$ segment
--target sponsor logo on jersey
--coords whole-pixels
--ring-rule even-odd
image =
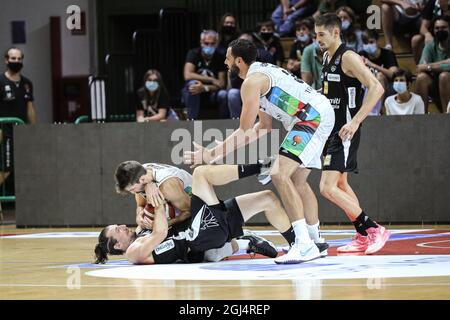
[[[329,100],[331,104],[334,109],[339,109],[341,101],[341,98],[331,98],[333,99],[329,99]]]
[[[356,88],[354,87],[349,87],[348,90],[348,104],[350,109],[356,108]]]
[[[341,80],[340,75],[338,74],[328,74],[327,76],[327,80],[329,81],[336,82],[340,82]]]
[[[337,68],[336,66],[332,66],[331,69],[332,72],[335,72]]]
[[[155,254],[159,255],[172,249],[175,247],[175,244],[173,240],[171,239],[160,244],[155,250]]]
[[[329,154],[325,156],[323,166],[330,166],[331,162],[331,155]]]

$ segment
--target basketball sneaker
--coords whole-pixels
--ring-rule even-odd
[[[260,172],[260,173],[257,178],[259,182],[263,185],[267,185],[271,182],[271,178],[270,173],[272,168],[272,164],[273,164],[276,158],[276,156],[273,156],[266,158],[263,160],[258,160],[258,162],[263,165],[262,166]]]
[[[318,248],[312,240],[307,243],[300,243],[297,238],[295,242],[291,247],[287,254],[276,258],[274,261],[278,264],[296,264],[309,261],[316,259],[320,257],[320,252]]]
[[[356,234],[352,239],[352,240],[349,244],[337,248],[337,252],[343,253],[360,252],[365,252],[367,249],[369,244],[369,240],[367,236],[364,236],[358,233],[356,233]]]
[[[238,239],[245,239],[250,241],[249,246],[247,253],[261,254],[268,257],[273,258],[277,257],[278,253],[276,246],[271,242],[247,230],[244,230],[244,235]]]
[[[383,227],[379,225],[378,224],[378,228],[370,228],[365,231],[368,233],[368,246],[366,250],[365,251],[366,254],[373,254],[381,250],[385,245],[391,234],[391,232],[387,230]]]
[[[318,242],[315,242],[315,244],[319,250],[320,254],[320,257],[323,258],[327,256],[328,254],[327,250],[329,247],[328,243],[326,243],[324,238],[320,238]],[[290,246],[285,246],[287,247],[283,247],[282,250],[285,254],[289,252],[290,248]]]

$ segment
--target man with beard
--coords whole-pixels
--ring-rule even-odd
[[[320,157],[326,141],[334,125],[334,114],[329,100],[286,70],[272,64],[256,62],[257,50],[255,45],[250,41],[238,39],[230,43],[227,51],[225,63],[228,67],[230,73],[245,79],[240,90],[243,104],[239,129],[235,130],[226,140],[211,149],[206,149],[196,145],[197,151],[184,153],[185,162],[190,164],[213,163],[242,146],[248,144],[266,134],[272,127],[272,118],[281,121],[288,132],[280,148],[280,155],[275,161],[268,177],[272,180],[279,193],[292,225],[290,229],[295,234],[295,240],[287,254],[277,258],[275,262],[281,264],[300,263],[318,258],[321,254],[314,243],[320,242],[317,199],[307,182],[307,178],[312,168],[321,168],[321,161]],[[308,226],[304,216],[308,217]],[[254,124],[258,116],[259,122]]]

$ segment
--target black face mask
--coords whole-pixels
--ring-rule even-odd
[[[21,62],[8,62],[7,66],[8,68],[9,69],[15,73],[19,72],[23,67],[23,63]]]
[[[223,34],[230,35],[232,35],[236,33],[236,27],[234,26],[223,26],[222,29]]]
[[[265,33],[260,33],[262,38],[264,41],[268,41],[269,39],[273,37],[273,33],[271,32],[263,32]]]
[[[444,30],[440,30],[435,33],[435,35],[436,37],[439,42],[443,42],[447,40],[449,35],[448,31]]]

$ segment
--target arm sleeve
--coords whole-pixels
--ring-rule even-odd
[[[422,52],[422,54],[420,60],[420,64],[432,63],[433,62],[432,49],[433,51],[434,42],[426,44]]]
[[[397,66],[398,68],[398,64],[397,59],[393,51],[388,50],[388,53],[386,61],[387,63],[385,67],[388,69],[394,66]]]
[[[425,114],[424,101],[423,103],[422,97],[421,99],[420,96],[416,99],[415,107],[414,108],[414,114]]]
[[[296,49],[296,45],[297,44],[293,43],[290,49],[289,58],[290,59],[298,60],[296,59],[298,59],[296,51],[297,51]]]
[[[164,91],[161,91],[161,93],[159,97],[158,105],[158,109],[169,109],[170,107],[170,103],[169,98]]]
[[[33,90],[33,86],[32,82],[28,79],[26,79],[25,82],[26,93],[25,97],[25,101],[28,102],[33,102],[34,100]]]
[[[184,62],[188,63],[188,62],[193,64],[196,65],[197,61],[197,53],[195,49],[190,49],[192,50],[189,50],[186,56],[186,61]]]

